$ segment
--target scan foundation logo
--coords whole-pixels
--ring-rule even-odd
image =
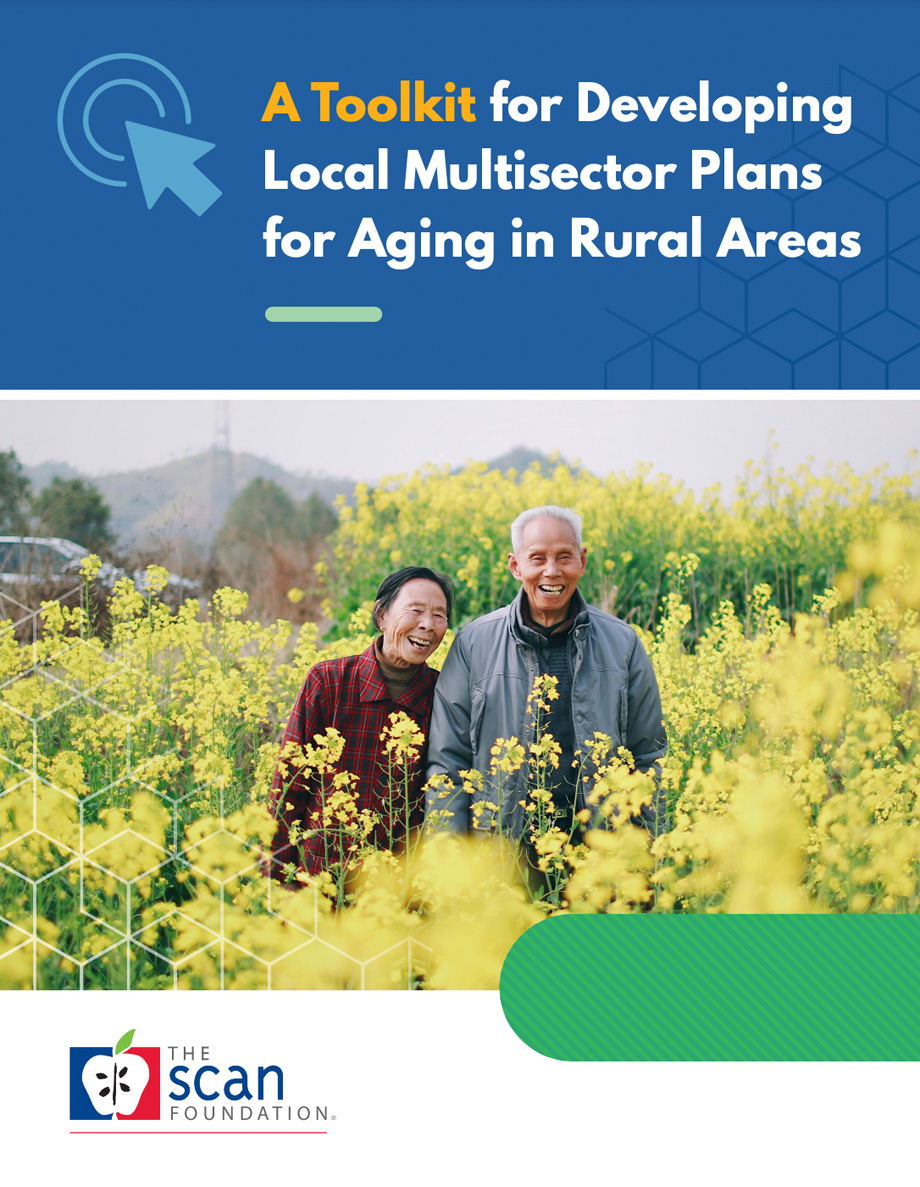
[[[132,1041],[135,1033],[133,1029],[124,1034],[113,1047],[70,1047],[70,1120],[100,1121],[105,1120],[160,1120],[160,1047],[133,1046]]]
[[[164,1122],[163,1132],[262,1132],[328,1135],[328,1122],[337,1120],[328,1103],[285,1097],[285,1072],[279,1064],[234,1062],[225,1067],[212,1061],[210,1045],[195,1043],[167,1043],[160,1047],[135,1046],[133,1029],[125,1033],[114,1046],[70,1047],[70,1121],[95,1122]],[[73,1133],[111,1132],[120,1126],[103,1124],[102,1128],[78,1129]],[[159,1127],[152,1131],[128,1125],[123,1133],[161,1132]]]

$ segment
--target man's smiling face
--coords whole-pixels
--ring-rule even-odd
[[[564,520],[548,516],[542,516],[527,523],[523,529],[521,545],[517,552],[509,554],[509,566],[514,576],[522,582],[534,621],[544,626],[551,626],[567,618],[569,604],[586,567],[586,549],[579,549],[573,527]]]

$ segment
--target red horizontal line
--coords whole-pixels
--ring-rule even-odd
[[[69,1131],[71,1135],[99,1135],[122,1134],[138,1135],[207,1134],[233,1134],[260,1135],[265,1134],[272,1135],[287,1134],[310,1135],[327,1135],[329,1131],[267,1131],[257,1130],[233,1131],[217,1130],[195,1131],[162,1130],[150,1131],[130,1131],[119,1128],[91,1131]]]

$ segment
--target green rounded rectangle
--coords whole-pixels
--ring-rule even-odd
[[[264,318],[271,322],[357,322],[366,323],[379,321],[382,317],[382,310],[375,306],[274,306],[266,309]]]
[[[507,1021],[525,1044],[553,1059],[578,1061],[920,1061],[920,917],[904,915],[629,915],[557,916],[533,926],[514,943],[501,970],[500,995]]]

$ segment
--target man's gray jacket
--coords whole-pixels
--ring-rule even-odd
[[[442,800],[435,789],[427,792],[426,817],[445,809],[453,814],[444,824],[462,833],[471,828],[471,805],[478,800],[498,803],[495,784],[489,777],[491,749],[497,739],[516,737],[527,747],[536,738],[526,702],[536,678],[543,674],[539,636],[522,621],[523,591],[512,603],[471,623],[458,632],[437,682],[429,738],[427,776],[446,775],[459,790],[461,770],[476,769],[485,775],[483,786],[474,796],[459,791]],[[647,770],[666,753],[667,745],[657,681],[647,654],[637,634],[627,623],[588,604],[576,589],[572,605],[575,617],[566,648],[572,677],[571,707],[577,747],[598,732],[611,736],[611,758],[622,745],[631,752],[636,769]],[[516,773],[502,776],[501,831],[517,839],[524,833],[526,813],[520,803],[527,792],[527,764]],[[643,809],[641,822],[655,835],[667,829],[664,792],[658,790],[653,804]],[[578,808],[584,808],[584,790],[580,790]],[[583,774],[590,776],[593,770],[587,765]]]

